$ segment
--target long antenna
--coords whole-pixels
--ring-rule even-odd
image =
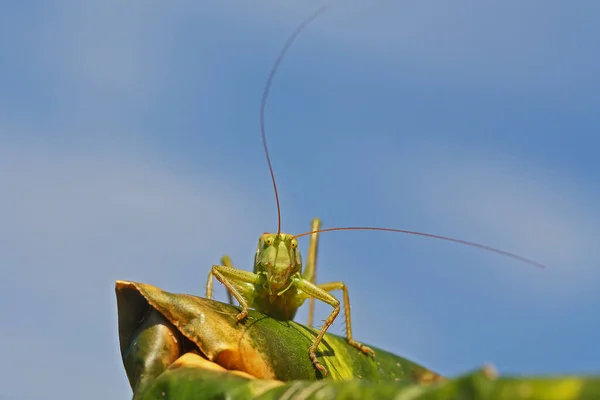
[[[361,230],[382,231],[395,232],[432,238],[457,243],[495,253],[541,268],[546,268],[545,265],[525,257],[489,246],[468,241],[449,237],[432,234],[413,231],[389,228],[363,227],[345,227],[341,228],[329,228],[306,232],[295,236],[297,238],[314,233],[318,233],[334,231],[346,231],[350,230],[354,231]]]
[[[266,103],[272,83],[274,77],[286,53],[302,30],[329,7],[323,6],[313,14],[301,22],[288,39],[275,62],[270,72],[263,92],[260,110],[260,122],[263,145],[272,181],[276,199],[278,220],[278,227],[277,234],[281,234],[281,211],[277,187],[268,149],[265,130],[264,114]],[[457,243],[495,253],[541,268],[546,268],[545,265],[525,257],[489,246],[468,241],[444,236],[414,231],[389,228],[365,227],[338,227],[315,230],[303,233],[295,236],[300,237],[315,233],[319,233],[335,231],[355,231],[360,230],[383,231],[394,232],[420,236],[442,240]]]
[[[274,173],[271,162],[268,149],[265,131],[264,114],[267,99],[274,76],[285,54],[301,31],[310,23],[326,10],[328,6],[322,6],[313,14],[307,18],[299,25],[288,39],[273,66],[270,72],[263,92],[260,110],[260,122],[263,145],[274,189],[277,207],[278,225],[277,235],[281,234],[281,211],[278,193]]]

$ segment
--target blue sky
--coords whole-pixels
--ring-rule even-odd
[[[509,0],[492,4],[474,1],[354,1],[336,2],[298,38],[275,79],[266,115],[267,133],[281,198],[284,232],[306,232],[313,217],[320,216],[325,226],[372,225],[424,231],[483,243],[528,256],[548,265],[544,271],[496,255],[448,243],[396,234],[372,232],[327,233],[321,236],[318,282],[343,280],[349,286],[356,339],[413,359],[450,377],[492,361],[501,372],[521,374],[594,373],[600,372],[599,319],[594,317],[600,305],[600,255],[595,238],[600,237],[599,147],[600,65],[597,44],[600,5],[597,1]],[[131,392],[119,357],[114,280],[141,281],[174,292],[204,294],[207,273],[223,254],[231,255],[237,267],[250,269],[258,235],[276,229],[276,209],[259,133],[259,103],[266,77],[281,46],[297,24],[322,4],[314,1],[205,2],[177,1],[84,2],[73,1],[13,3],[0,15],[0,188],[1,341],[4,362],[0,367],[2,399],[73,398],[128,398]],[[318,318],[324,318],[329,308],[320,305]],[[341,322],[330,331],[343,334]],[[305,322],[305,308],[297,318]]]

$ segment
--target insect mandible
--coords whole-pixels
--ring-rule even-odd
[[[315,367],[325,377],[328,372],[318,359],[316,353],[318,347],[328,329],[333,323],[341,310],[340,301],[329,293],[335,290],[342,290],[346,327],[346,338],[349,344],[365,354],[375,358],[375,351],[353,339],[348,288],[342,281],[315,285],[316,258],[319,233],[324,232],[346,230],[369,230],[388,231],[423,236],[458,243],[496,253],[543,268],[544,265],[524,257],[488,246],[449,237],[413,231],[389,228],[366,227],[320,228],[320,219],[313,219],[310,231],[297,235],[293,235],[281,232],[281,211],[275,178],[268,151],[264,123],[264,110],[273,78],[285,54],[303,28],[328,8],[324,6],[303,21],[295,30],[285,43],[269,74],[262,97],[260,115],[262,141],[273,185],[277,207],[278,226],[277,233],[264,233],[259,239],[252,272],[234,268],[229,257],[225,256],[221,260],[222,265],[213,265],[208,275],[206,290],[206,298],[212,298],[213,276],[227,288],[229,294],[239,302],[241,309],[235,320],[238,324],[248,316],[249,309],[253,308],[273,318],[286,321],[293,320],[297,310],[306,300],[310,298],[309,325],[312,325],[314,299],[320,300],[330,305],[333,309],[308,349],[308,355]],[[298,246],[298,237],[311,235],[307,262],[303,273],[302,259]]]

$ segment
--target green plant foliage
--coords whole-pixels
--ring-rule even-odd
[[[119,334],[123,363],[136,400],[173,399],[181,400],[196,399],[362,399],[369,398],[388,399],[542,399],[547,400],[600,399],[600,378],[589,377],[523,378],[510,377],[497,378],[492,370],[485,368],[459,378],[448,380],[418,364],[374,347],[377,356],[374,360],[348,344],[343,337],[327,333],[319,349],[319,357],[330,372],[326,379],[321,379],[309,358],[307,348],[318,331],[290,321],[278,321],[253,310],[241,324],[234,323],[239,309],[230,305],[185,294],[172,294],[150,285],[131,282],[117,281],[116,288],[119,319]]]

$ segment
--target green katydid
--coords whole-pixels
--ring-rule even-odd
[[[330,228],[320,229],[320,219],[313,219],[310,231],[297,235],[288,234],[281,232],[281,211],[275,178],[268,151],[264,123],[264,111],[270,87],[274,76],[283,57],[302,29],[328,8],[322,7],[301,23],[288,39],[275,62],[268,77],[262,97],[260,113],[262,141],[273,185],[277,207],[278,226],[277,233],[264,233],[259,239],[252,272],[234,268],[229,257],[225,256],[220,260],[223,265],[214,265],[208,275],[206,290],[206,298],[212,298],[213,276],[226,287],[231,302],[233,296],[240,304],[241,310],[236,319],[239,324],[247,315],[250,307],[277,319],[288,321],[293,319],[298,309],[306,299],[310,299],[309,326],[312,325],[314,299],[320,300],[332,306],[333,310],[329,315],[308,350],[309,357],[316,368],[326,377],[327,371],[317,358],[316,351],[323,337],[340,312],[340,301],[329,293],[334,290],[342,290],[346,327],[346,338],[349,344],[355,347],[367,355],[375,356],[374,350],[353,340],[348,289],[342,281],[322,284],[315,284],[318,233],[323,232],[345,230],[372,230],[396,232],[422,236],[454,242],[496,253],[530,264],[540,267],[544,265],[518,255],[487,246],[459,239],[426,233],[388,228],[358,227]],[[298,249],[298,237],[310,235],[308,258],[303,273],[301,255]]]

